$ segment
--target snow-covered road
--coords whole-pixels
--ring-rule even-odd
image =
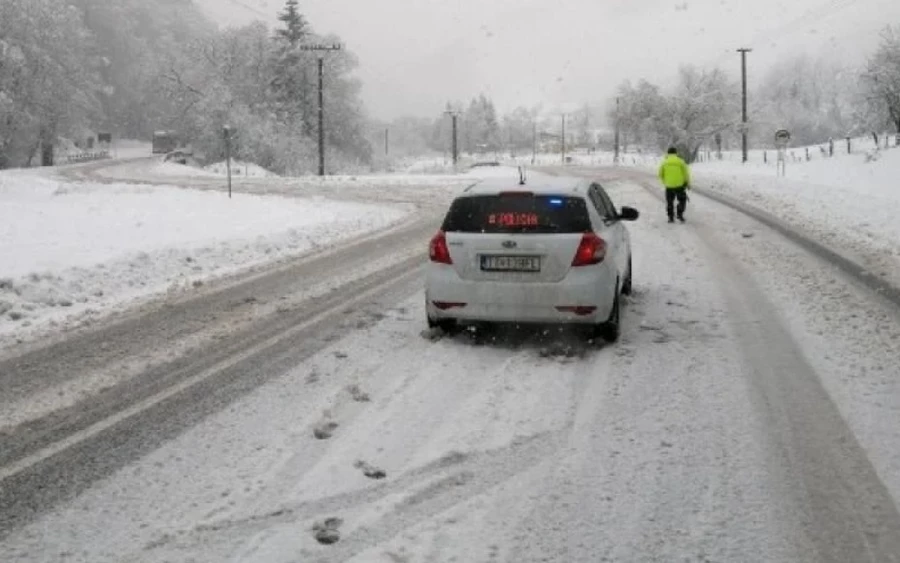
[[[321,276],[324,289],[298,294],[272,320],[261,313],[246,335],[263,334],[243,348],[226,334],[200,341],[188,361],[145,368],[184,387],[178,396],[158,398],[172,388],[163,381],[140,394],[141,369],[108,394],[111,412],[77,409],[0,435],[0,561],[326,561],[379,562],[508,561],[900,561],[900,396],[900,326],[895,312],[837,272],[746,217],[696,196],[686,225],[667,225],[658,200],[615,171],[599,171],[618,205],[634,205],[645,213],[632,228],[636,291],[626,306],[622,342],[604,349],[592,349],[570,334],[499,333],[480,338],[433,339],[424,329],[420,273],[408,261],[423,244],[436,217],[424,217],[397,233],[296,267]],[[289,286],[287,275],[222,295],[225,301],[270,303]],[[22,399],[46,389],[20,385]],[[354,268],[380,257],[365,276]],[[223,313],[213,300],[196,310]],[[399,187],[389,198],[411,193]]]

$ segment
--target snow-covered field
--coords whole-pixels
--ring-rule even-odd
[[[858,140],[859,152],[852,154],[837,154],[833,159],[819,156],[811,161],[787,162],[786,176],[778,178],[772,158],[767,165],[760,160],[744,163],[729,161],[694,164],[695,185],[737,197],[805,230],[829,245],[845,252],[862,262],[878,275],[886,276],[900,286],[900,224],[897,213],[900,208],[900,149],[892,148],[881,151],[876,159],[870,161],[866,152],[872,148],[871,138],[867,148],[862,140]]]
[[[190,190],[162,185],[75,183],[53,179],[43,171],[8,171],[0,174],[0,342],[21,338],[28,332],[106,313],[136,300],[171,291],[191,290],[206,280],[313,249],[362,232],[383,228],[401,219],[409,209],[330,200],[322,197],[292,198],[235,193],[232,199],[221,193]]]

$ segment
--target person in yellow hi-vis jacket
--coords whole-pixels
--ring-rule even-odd
[[[673,223],[676,215],[676,211],[673,207],[677,198],[677,219],[684,223],[684,213],[688,197],[687,192],[690,187],[690,171],[686,162],[678,156],[676,148],[668,148],[668,153],[659,168],[658,176],[665,187],[668,222]]]

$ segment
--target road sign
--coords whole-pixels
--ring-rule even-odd
[[[792,137],[789,131],[785,129],[779,129],[775,134],[775,141],[777,146],[782,147],[786,147]]]

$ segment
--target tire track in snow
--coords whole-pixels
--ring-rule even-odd
[[[888,301],[895,307],[900,309],[900,289],[889,281],[834,250],[799,232],[783,221],[768,213],[723,194],[700,188],[693,188],[696,192],[707,198],[740,212],[765,225],[819,258],[828,262],[835,266],[867,288]]]
[[[317,342],[328,335],[328,328],[343,321],[341,313],[352,305],[366,302],[405,284],[420,275],[421,258],[413,257],[346,286],[335,292],[268,323],[257,332],[239,335],[230,343],[175,367],[166,366],[149,374],[140,387],[127,383],[116,400],[108,403],[102,396],[93,411],[75,413],[72,418],[52,419],[52,428],[36,435],[11,434],[3,451],[5,464],[0,467],[0,536],[23,524],[50,506],[75,494],[183,428],[284,371],[283,362],[293,362],[315,351]],[[247,378],[243,374],[260,372],[262,366],[268,366],[268,376]],[[100,456],[98,452],[110,448],[115,449],[115,456]],[[45,483],[59,483],[59,487],[46,488]]]
[[[515,486],[496,503],[508,511],[516,490],[534,491],[538,499],[514,504],[515,511],[527,515],[512,527],[496,532],[504,549],[499,559],[512,562],[565,561],[740,561],[745,560],[802,561],[803,546],[795,546],[789,514],[785,515],[766,475],[756,472],[763,448],[756,442],[752,408],[746,405],[744,387],[736,377],[742,364],[726,328],[727,313],[708,265],[693,243],[665,239],[665,226],[648,219],[632,231],[635,243],[635,296],[625,316],[625,331],[605,377],[597,377],[581,398],[579,420],[568,439],[568,456],[562,456],[545,474]],[[617,198],[642,196],[641,203],[650,198],[639,190]],[[492,521],[502,518],[503,512],[490,512]]]
[[[307,537],[312,523],[325,515],[338,514],[345,522],[340,543],[317,552],[316,561],[345,561],[373,545],[377,545],[418,523],[485,492],[517,474],[527,471],[553,457],[560,440],[559,431],[519,438],[504,448],[470,453],[451,453],[438,460],[377,485],[360,490],[294,504],[284,505],[265,513],[237,519],[227,519],[205,524],[194,529],[163,536],[145,546],[144,555],[168,558],[175,553],[190,554],[199,545],[216,545],[223,556],[240,552],[243,560],[252,559],[253,546],[257,543],[252,538],[260,534],[267,535],[274,529],[297,537],[298,541]],[[359,515],[359,511],[378,512],[377,519]]]
[[[526,414],[530,404],[512,405],[508,401],[525,398],[538,401],[550,399],[556,393],[538,393],[527,386],[537,383],[565,390],[566,406],[574,402],[596,363],[580,362],[568,368],[574,375],[561,378],[548,370],[567,361],[541,358],[532,342],[502,343],[495,347],[470,345],[462,338],[429,344],[425,356],[413,353],[419,365],[435,367],[433,360],[446,357],[442,351],[483,349],[492,359],[491,366],[476,372],[463,367],[464,377],[437,368],[423,373],[415,363],[392,379],[387,387],[377,385],[380,376],[372,373],[367,389],[373,396],[362,411],[339,414],[340,408],[335,408],[335,420],[341,422],[341,430],[320,448],[305,448],[293,456],[295,461],[285,460],[276,474],[266,476],[271,485],[250,503],[252,513],[274,515],[276,522],[264,522],[259,527],[237,515],[218,517],[230,533],[209,535],[205,525],[195,530],[186,530],[175,537],[152,542],[153,553],[189,553],[199,545],[218,544],[226,538],[245,538],[247,533],[255,534],[248,544],[242,540],[222,551],[224,557],[243,545],[247,550],[262,553],[263,545],[271,541],[272,526],[287,526],[298,537],[307,537],[302,519],[339,517],[345,520],[339,544],[328,548],[327,554],[338,548],[357,552],[395,535],[398,526],[403,529],[474,496],[508,478],[513,470],[498,473],[494,466],[501,463],[520,472],[529,471],[533,463],[518,451],[536,439],[545,444],[534,458],[553,459],[554,453],[546,449],[561,442],[559,433],[570,424],[574,409],[563,410],[555,420],[518,425],[515,418],[503,420],[503,412]],[[390,459],[392,467],[413,467],[402,472],[389,468],[387,482],[370,489],[371,483],[358,480],[355,473],[330,479],[336,467],[350,468],[357,455],[383,464]],[[490,446],[507,435],[506,426],[520,427],[522,432],[538,430],[538,435],[515,435],[509,443],[496,448]],[[304,506],[303,511],[270,508],[284,505],[284,497],[314,497],[293,506]],[[314,496],[349,485],[349,490],[322,500]],[[452,451],[435,463],[425,462],[433,451]],[[546,366],[533,378],[521,376],[534,370],[534,362]],[[380,517],[359,519],[354,513],[378,511]],[[574,389],[564,382],[571,378],[579,381]],[[460,475],[463,483],[452,486]],[[424,472],[415,467],[424,462]]]
[[[759,411],[766,414],[772,448],[771,469],[798,486],[790,490],[791,499],[804,516],[803,531],[824,561],[900,561],[900,517],[895,500],[884,485],[864,450],[790,333],[785,327],[769,299],[713,229],[701,220],[675,232],[677,237],[706,250],[732,315],[731,323],[737,340],[741,343],[750,371],[745,374]],[[757,213],[747,213],[744,205],[732,205],[716,197],[712,199],[763,223],[821,259],[832,263],[880,295],[893,299],[891,292],[883,289],[884,281],[861,274],[862,269],[838,254],[796,232],[784,223],[766,220]],[[627,174],[658,200],[662,201],[659,191],[646,174]]]
[[[322,298],[346,285],[391,266],[417,248],[409,243],[424,239],[433,228],[429,221],[416,220],[382,234],[365,236],[346,245],[317,252],[278,268],[239,279],[235,282],[155,307],[150,306],[118,322],[89,331],[0,362],[0,386],[5,390],[1,402],[8,410],[45,390],[61,392],[91,374],[114,368],[131,358],[153,355],[167,360],[147,366],[137,374],[83,401],[56,412],[30,412],[21,427],[5,428],[0,441],[0,466],[20,454],[24,448],[35,449],[59,436],[62,426],[74,422],[76,431],[92,420],[85,413],[99,409],[107,413],[121,406],[123,393],[132,397],[139,391],[134,380],[143,378],[145,384],[158,389],[161,383],[170,380],[172,372],[202,360],[199,356],[208,355],[203,346],[214,342],[220,356],[228,348],[240,347],[257,338],[265,321],[287,327],[314,298]],[[171,355],[184,342],[197,349],[180,350],[176,358]],[[225,335],[216,342],[209,336],[220,332]],[[314,294],[303,295],[307,289]]]
[[[712,251],[712,260],[737,324],[735,331],[753,371],[747,374],[759,409],[767,414],[772,436],[781,449],[772,464],[789,479],[799,485],[792,493],[804,514],[803,530],[813,541],[822,560],[890,562],[900,561],[900,512],[865,452],[812,368],[768,299],[744,269],[706,227],[698,226],[698,233]]]

